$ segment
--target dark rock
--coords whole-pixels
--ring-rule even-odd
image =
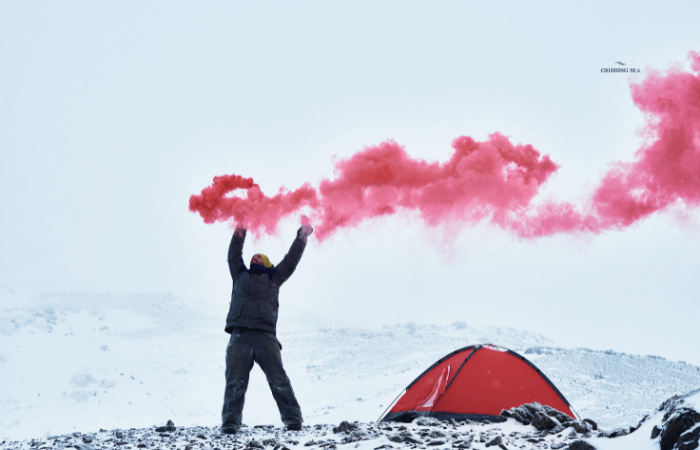
[[[174,427],[174,422],[172,420],[168,420],[166,423],[166,426],[169,426]]]
[[[583,422],[587,423],[591,426],[592,430],[598,430],[598,427],[596,422],[591,419],[587,418],[586,418],[582,420],[584,421]]]
[[[265,446],[276,446],[277,444],[276,440],[274,439],[264,439],[261,443]]]
[[[606,431],[601,432],[601,436],[603,437],[614,438],[625,436],[629,434],[628,429],[624,428],[617,428],[617,429]]]
[[[123,431],[117,430],[115,432],[115,437],[118,439],[123,439],[124,437]]]
[[[557,422],[547,415],[540,412],[535,412],[531,425],[540,430],[551,430],[557,426],[559,422]]]
[[[582,440],[578,440],[573,442],[569,445],[568,450],[596,450],[596,448],[587,442]]]
[[[443,432],[438,430],[434,430],[430,432],[429,436],[432,438],[441,438],[446,437],[446,434]]]
[[[207,436],[206,436],[202,434],[198,434],[196,437],[200,439],[206,440],[208,439]]]
[[[683,446],[683,448],[694,449],[698,447],[698,437],[689,433],[683,437],[684,433],[694,427],[700,420],[700,413],[694,410],[686,408],[681,408],[674,413],[668,420],[661,433],[660,446],[661,450],[669,450]],[[694,441],[695,446],[692,446]]]
[[[422,426],[441,426],[443,425],[442,421],[439,420],[433,417],[419,417],[413,422],[417,425]]]
[[[557,426],[550,430],[549,430],[551,434],[556,434],[561,432],[565,430],[567,427],[563,425],[557,425]]]
[[[84,435],[82,438],[83,442],[88,444],[92,442],[93,442],[93,437],[88,435]]]
[[[582,434],[590,431],[588,423],[575,421],[571,423],[570,422],[570,426],[574,428],[575,431]],[[628,434],[627,430],[624,434]]]
[[[342,421],[338,426],[333,428],[333,432],[337,434],[337,433],[346,432],[357,429],[358,427],[356,423],[351,423],[346,421]]]
[[[95,450],[95,447],[92,446],[87,444],[78,444],[74,446],[74,447],[79,450]]]
[[[581,433],[587,433],[592,429],[597,429],[597,424],[588,418],[586,422],[579,422],[564,413],[549,406],[533,402],[533,403],[521,405],[520,407],[501,411],[500,416],[504,418],[511,418],[525,425],[532,425],[540,431],[547,431],[553,433],[558,433],[562,431],[567,427],[571,426]]]
[[[532,422],[533,416],[530,412],[524,409],[520,409],[512,408],[510,412],[511,417],[517,421],[525,425],[529,425]]]
[[[446,444],[444,440],[435,439],[433,440],[429,440],[427,443],[428,446],[433,446],[442,445]]]
[[[659,435],[661,433],[661,429],[660,429],[656,426],[654,426],[651,433],[651,439],[656,439]]]
[[[485,444],[486,447],[496,446],[502,444],[502,437],[500,436],[496,436],[495,438]]]
[[[311,446],[319,444],[316,441],[312,440],[308,441],[304,444],[304,446]]]
[[[536,402],[532,402],[534,403],[525,404],[521,405],[518,409],[529,411],[530,413],[534,415],[534,413],[541,411],[541,405]]]
[[[246,444],[246,448],[255,448],[262,449],[264,448],[263,445],[253,439],[252,439]]]
[[[547,405],[543,405],[542,408],[548,416],[549,416],[555,419],[560,423],[562,423],[571,420],[571,417]]]
[[[167,425],[163,426],[157,427],[155,431],[160,433],[173,432],[175,431],[175,427],[171,425]]]

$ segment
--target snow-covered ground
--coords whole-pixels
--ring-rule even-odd
[[[206,307],[165,294],[135,295],[122,297],[82,294],[58,294],[0,311],[0,442],[115,429],[142,429],[171,420],[178,426],[217,426],[223,392],[223,356],[228,337],[223,331],[224,311],[207,312]],[[633,425],[672,395],[685,393],[700,387],[700,367],[656,357],[577,349],[562,349],[545,337],[527,332],[501,328],[476,328],[458,319],[448,327],[405,324],[388,326],[379,331],[355,329],[320,329],[314,316],[282,306],[279,333],[285,366],[301,404],[307,425],[337,424],[344,420],[369,423],[376,420],[403,388],[433,362],[453,350],[471,344],[491,342],[518,351],[538,366],[556,385],[582,417],[589,417],[606,429]],[[256,367],[252,373],[243,420],[250,426],[268,424],[280,427],[279,415],[261,371]]]

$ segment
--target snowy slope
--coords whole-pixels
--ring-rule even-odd
[[[0,441],[36,438],[79,431],[143,428],[172,419],[178,426],[217,426],[223,391],[223,355],[228,337],[222,330],[225,311],[207,312],[203,306],[164,294],[117,297],[82,294],[59,294],[32,301],[32,307],[14,307],[0,312]],[[409,324],[388,326],[380,331],[349,329],[314,330],[313,324],[323,323],[313,316],[289,309],[282,311],[280,337],[285,365],[301,404],[307,424],[336,423],[342,420],[374,421],[403,388],[435,360],[459,347],[489,341],[512,349],[531,359],[560,389],[582,417],[590,417],[606,428],[634,425],[667,397],[700,387],[700,368],[659,358],[578,349],[560,349],[547,338],[527,332],[500,328],[477,329],[459,321],[446,328]],[[254,368],[244,411],[244,423],[280,425],[278,413],[260,369]]]

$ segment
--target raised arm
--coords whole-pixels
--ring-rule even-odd
[[[227,260],[231,276],[235,280],[243,267],[245,266],[242,257],[242,250],[247,230],[241,224],[237,225],[232,237],[229,247]]]
[[[306,245],[307,237],[313,232],[313,228],[309,225],[304,225],[298,230],[296,238],[292,244],[289,251],[285,256],[281,262],[277,265],[275,274],[273,277],[274,282],[279,285],[283,284],[292,274],[296,268],[303,254]]]

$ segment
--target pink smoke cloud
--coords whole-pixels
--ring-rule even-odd
[[[679,201],[695,207],[700,203],[700,53],[690,52],[691,73],[675,68],[665,73],[653,72],[640,82],[630,84],[634,104],[645,114],[644,145],[635,153],[633,162],[616,162],[582,205],[549,201],[534,206],[532,202],[539,192],[542,184],[558,169],[557,165],[530,145],[515,145],[505,136],[495,132],[482,143],[464,135],[454,139],[452,145],[454,152],[446,163],[428,162],[410,157],[402,146],[391,140],[369,147],[335,164],[333,179],[322,180],[317,188],[307,183],[292,192],[283,188],[273,197],[266,197],[252,179],[233,175],[215,176],[213,184],[190,198],[189,210],[200,214],[206,223],[231,220],[242,223],[255,232],[274,232],[280,220],[306,209],[316,227],[316,236],[323,240],[342,228],[353,227],[367,219],[393,214],[402,210],[415,210],[431,227],[447,222],[471,222],[485,220],[525,237],[535,237],[563,233],[586,232],[599,233],[609,229],[625,228]],[[245,197],[227,196],[238,188],[246,191]]]

